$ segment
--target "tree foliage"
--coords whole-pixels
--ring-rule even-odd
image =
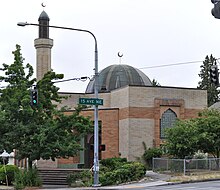
[[[153,79],[152,82],[152,86],[156,87],[157,86],[161,86],[159,82],[155,79]]]
[[[197,149],[198,148],[194,145],[197,145],[197,139],[196,126],[194,120],[178,120],[173,127],[166,130],[166,142],[165,146],[169,153],[170,154],[174,156],[176,158],[184,158],[187,156],[192,156]]]
[[[199,113],[199,117],[194,119],[188,120],[181,120],[176,123],[174,127],[167,130],[167,137],[165,145],[169,153],[175,157],[180,158],[184,158],[189,156],[193,156],[195,152],[199,151],[206,152],[213,155],[215,157],[220,158],[220,111],[213,109],[206,109]]]
[[[4,75],[0,76],[0,80],[5,82],[8,86],[6,88],[1,90],[0,105],[0,132],[1,136],[0,141],[0,150],[6,150],[9,152],[16,149],[16,155],[18,159],[28,158],[30,162],[40,158],[53,160],[60,157],[67,157],[76,155],[82,148],[80,145],[80,139],[91,130],[92,123],[89,119],[80,115],[80,113],[83,108],[82,106],[78,106],[73,114],[68,116],[63,113],[67,110],[67,108],[57,109],[57,104],[59,104],[63,97],[59,96],[58,92],[59,88],[54,85],[53,81],[57,79],[62,79],[63,75],[50,71],[44,75],[43,79],[36,83],[36,79],[32,77],[33,73],[33,67],[29,64],[23,65],[24,59],[21,54],[21,49],[19,45],[16,45],[16,50],[13,52],[14,56],[14,63],[10,65],[4,64],[2,70]],[[38,96],[39,104],[36,106],[30,106],[30,90],[34,85],[38,90]]]
[[[207,55],[204,60],[202,65],[200,66],[201,70],[199,76],[201,79],[201,81],[199,81],[198,86],[199,89],[203,89],[207,90],[207,100],[208,106],[210,106],[219,100],[219,91],[215,85],[211,83],[210,76],[210,70],[211,66],[216,65],[216,58],[215,58],[211,55],[209,56]]]
[[[220,156],[220,111],[215,109],[207,109],[200,113],[200,118],[197,119],[198,123],[197,122],[198,139],[200,150],[203,150],[203,152],[207,152],[211,154],[215,157],[219,158]]]

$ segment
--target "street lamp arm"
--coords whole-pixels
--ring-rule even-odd
[[[72,30],[84,32],[86,32],[92,35],[95,41],[96,47],[97,45],[97,40],[95,36],[91,31],[87,30],[74,28],[68,27],[57,26],[49,25],[50,26],[46,25],[39,24],[24,22],[18,22],[17,25],[20,26],[25,27],[23,26],[30,25],[37,26],[48,27],[61,29]]]
[[[52,83],[56,83],[65,82],[73,80],[82,81],[86,81],[86,80],[91,78],[88,77],[82,77],[78,78],[74,78],[61,80],[56,81],[52,81]]]
[[[28,25],[37,26],[47,27],[61,29],[77,31],[89,33],[94,38],[95,44],[95,69],[94,67],[95,73],[95,85],[94,90],[95,98],[98,98],[98,53],[97,40],[95,36],[91,31],[87,30],[74,28],[68,27],[57,26],[51,25],[45,25],[33,23],[23,22],[18,22],[17,24],[18,26],[22,26],[23,27]]]

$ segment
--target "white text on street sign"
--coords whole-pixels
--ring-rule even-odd
[[[92,105],[103,105],[103,99],[91,98],[79,98],[79,104]]]

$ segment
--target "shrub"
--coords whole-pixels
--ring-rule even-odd
[[[15,173],[15,181],[14,185],[16,190],[21,190],[25,188],[25,184],[23,174],[21,171],[19,171]]]
[[[6,176],[7,174],[7,179],[8,185],[11,185],[14,180],[15,175],[15,171],[16,172],[19,170],[17,166],[13,165],[6,165],[2,167],[0,167],[0,181],[3,181],[1,182],[6,184]]]
[[[84,186],[91,186],[92,184],[92,173],[88,170],[84,170],[80,172],[76,172],[68,175],[67,177],[67,181],[68,185],[73,187]]]
[[[135,181],[140,179],[144,177],[146,170],[146,169],[142,163],[136,162],[126,162],[126,159],[118,159],[112,158],[112,161],[111,159],[103,160],[101,161],[100,178],[100,183],[103,185],[110,185],[123,183],[131,181]],[[112,170],[108,169],[107,171],[106,167],[109,166],[109,168],[115,168]],[[102,168],[103,166],[103,162],[104,164],[104,171]]]
[[[162,156],[162,152],[161,148],[150,148],[146,150],[145,151],[142,157],[143,157],[143,159],[146,163],[149,168],[152,168],[152,159],[156,157],[160,157]]]
[[[36,187],[41,186],[42,182],[40,178],[39,177],[37,169],[31,169],[27,170],[19,170],[15,175],[15,181],[14,186],[15,184],[15,189],[18,190],[22,189],[26,187]]]
[[[141,163],[137,162],[127,162],[127,158],[109,158],[100,161],[99,181],[103,186],[107,185],[111,185],[123,183],[132,181],[136,181],[144,177],[145,175],[146,170],[145,166]],[[68,181],[69,186],[75,187],[84,186],[91,186],[92,184],[92,173],[88,170],[83,170],[85,171],[70,174],[67,178],[67,183]]]
[[[117,168],[122,164],[127,162],[127,159],[125,158],[120,158],[114,157],[116,158],[109,158],[101,160],[100,163],[102,166],[106,167],[110,170],[113,170]]]

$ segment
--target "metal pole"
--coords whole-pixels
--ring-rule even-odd
[[[94,84],[95,82],[94,88],[94,92],[95,98],[99,99],[98,98],[98,59],[98,54],[97,41],[95,35],[91,32],[87,30],[65,27],[58,26],[46,25],[37,24],[24,22],[20,22],[16,24],[19,26],[24,26],[28,25],[39,26],[49,27],[54,28],[72,30],[76,31],[85,32],[90,34],[93,36],[95,43],[95,69],[94,67],[95,73],[95,79]],[[94,110],[94,149],[94,163],[93,167],[94,173],[94,186],[99,186],[99,157],[98,152],[99,154],[98,146],[99,144],[98,139],[98,130],[99,132],[98,125],[98,105],[95,105]]]
[[[183,159],[184,165],[184,177],[186,174],[186,161],[187,160]]]
[[[99,142],[99,137],[98,120],[98,105],[95,105],[94,117],[95,121],[94,130],[94,186],[99,186],[99,152],[98,148]],[[95,42],[95,83],[94,88],[95,98],[98,99],[98,54],[97,43],[95,39],[96,44]]]

